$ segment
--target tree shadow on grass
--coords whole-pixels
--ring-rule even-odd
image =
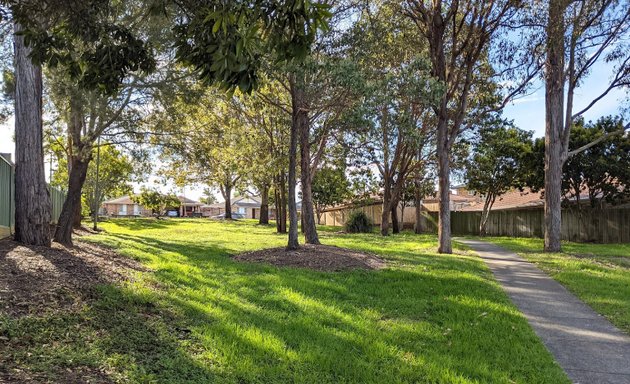
[[[205,383],[214,380],[214,374],[194,356],[194,350],[186,348],[189,333],[173,327],[175,319],[167,310],[156,308],[156,299],[151,293],[136,292],[113,281],[107,285],[109,277],[102,264],[95,264],[88,256],[82,257],[63,249],[44,252],[36,249],[26,256],[50,268],[46,271],[30,270],[11,257],[4,258],[2,267],[35,278],[38,272],[54,272],[58,275],[44,286],[34,280],[31,289],[33,295],[42,290],[63,286],[64,292],[75,305],[57,306],[32,305],[27,312],[0,312],[0,382],[41,383],[106,383],[126,380],[136,382],[182,383],[186,382]],[[106,253],[95,252],[97,258],[106,257]],[[16,249],[14,245],[6,254]],[[9,285],[8,290],[17,289]]]
[[[161,307],[170,308],[179,314],[179,322],[192,330],[193,343],[208,360],[209,366],[218,367],[218,381],[235,382],[474,382],[540,382],[552,379],[554,383],[566,380],[520,314],[510,305],[506,296],[495,283],[485,278],[483,267],[474,259],[407,253],[399,256],[406,266],[378,271],[356,271],[329,273],[235,262],[228,257],[234,250],[212,244],[185,243],[124,234],[115,236],[147,248],[162,265],[155,275],[168,289],[158,294]],[[181,261],[194,268],[180,269]]]

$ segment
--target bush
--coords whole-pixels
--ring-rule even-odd
[[[369,217],[362,211],[353,211],[350,215],[345,225],[346,232],[353,233],[372,233],[372,223]]]

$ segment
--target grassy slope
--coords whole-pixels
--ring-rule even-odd
[[[5,322],[4,333],[27,335],[30,341],[14,356],[32,369],[43,370],[80,366],[101,368],[110,376],[134,382],[189,383],[386,383],[409,382],[432,383],[564,383],[568,380],[478,259],[467,255],[437,256],[434,249],[435,237],[406,234],[385,238],[374,235],[337,235],[332,232],[322,232],[322,242],[377,253],[392,264],[387,270],[328,273],[233,262],[228,255],[247,250],[283,245],[286,237],[274,234],[272,227],[260,227],[250,223],[216,223],[199,220],[131,221],[120,220],[104,224],[109,234],[96,236],[90,239],[120,248],[120,252],[138,259],[154,270],[123,287],[103,287],[97,294],[95,304],[79,314]]]
[[[630,244],[587,244],[563,242],[563,253],[546,254],[542,252],[544,242],[540,239],[506,238],[488,238],[488,240],[518,253],[528,260],[533,262],[587,303],[596,311],[604,315],[613,323],[626,332],[630,334]]]

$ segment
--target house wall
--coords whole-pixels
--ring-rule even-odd
[[[145,208],[145,207],[138,205],[138,209],[136,212],[134,209],[135,204],[102,204],[105,211],[104,213],[109,216],[151,216],[152,214],[151,210]],[[124,215],[120,213],[122,205],[126,206],[126,212]]]

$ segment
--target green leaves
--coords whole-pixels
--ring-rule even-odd
[[[51,13],[44,15],[29,11],[29,2],[20,3],[12,8],[16,18],[24,27],[23,34],[27,45],[33,49],[31,57],[34,62],[54,68],[62,68],[71,79],[80,87],[87,90],[96,90],[105,95],[112,95],[116,93],[124,80],[130,73],[137,72],[151,73],[156,67],[151,46],[132,32],[127,24],[111,18],[110,12],[111,4],[105,0],[90,0],[65,2],[51,7]]]
[[[184,11],[192,16],[176,27],[176,43],[178,59],[197,70],[200,77],[206,84],[216,84],[225,89],[237,87],[244,93],[249,93],[257,87],[262,58],[267,57],[279,62],[305,59],[317,31],[327,27],[326,20],[330,15],[327,5],[308,1],[296,1],[288,3],[276,0],[255,1],[240,3],[231,2],[219,4],[209,1],[200,1],[186,2]]]

